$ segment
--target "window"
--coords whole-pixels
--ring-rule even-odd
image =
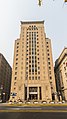
[[[50,88],[53,89],[53,87]]]
[[[38,77],[38,80],[40,80],[40,77]]]
[[[15,51],[18,52],[18,50]]]
[[[31,56],[29,56],[29,59],[31,59]]]
[[[37,73],[40,74],[40,72]]]
[[[14,89],[15,90],[16,90],[15,86]]]
[[[28,62],[25,63],[28,64]]]
[[[37,47],[38,48],[39,48],[38,44]]]
[[[47,49],[47,52],[49,52],[49,49]]]
[[[31,52],[29,52],[29,55],[31,55]]]
[[[51,74],[51,71],[48,73]]]
[[[19,46],[16,47],[19,48]]]
[[[16,80],[17,78],[18,77],[13,78]]]
[[[28,66],[31,67],[31,65]]]
[[[16,82],[14,82],[14,86],[16,86]]]
[[[48,46],[47,47],[48,49]]]
[[[50,58],[47,59],[50,60]]]
[[[27,51],[28,53],[28,50]]]
[[[29,69],[29,72],[31,72],[31,69]]]
[[[15,59],[18,60],[18,58]]]
[[[34,80],[34,77],[32,77],[32,80]]]
[[[35,80],[37,80],[37,77],[35,77]]]
[[[15,67],[15,70],[17,70],[17,67]]]
[[[17,62],[16,65],[18,64]]]
[[[66,70],[66,67],[64,67],[64,70]]]
[[[38,67],[38,71],[40,68],[41,67]]]
[[[37,63],[40,64],[40,62]]]
[[[39,52],[39,49],[37,49],[37,52]]]
[[[18,54],[15,55],[18,56]]]
[[[48,68],[51,69],[51,67]]]
[[[16,44],[19,45],[19,43]]]
[[[51,75],[50,78],[51,79],[52,79]]]
[[[17,72],[15,72],[15,75],[17,75]]]
[[[47,63],[50,65],[50,62]]]
[[[28,69],[28,67],[25,68]]]
[[[67,73],[65,73],[66,78],[67,77]]]
[[[47,43],[48,45],[48,42]]]

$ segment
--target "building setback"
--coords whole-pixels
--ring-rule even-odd
[[[56,76],[55,80],[56,78],[56,84],[58,99],[61,100],[66,100],[67,102],[67,48],[64,48],[64,49],[57,60],[56,59],[55,66],[55,78]]]
[[[5,102],[8,100],[9,100],[10,94],[11,78],[12,72],[12,68],[11,67],[3,55],[0,53],[0,101]]]
[[[15,41],[14,56],[13,67],[12,80],[11,89],[11,93],[10,100],[13,101],[18,101],[23,100],[21,101],[30,100],[35,100],[40,101],[38,100],[45,101],[51,101],[56,99],[55,92],[56,92],[55,83],[54,71],[53,67],[52,54],[51,47],[51,43],[50,39],[46,38],[46,34],[44,32],[44,21],[26,22],[22,22],[21,20],[21,27],[20,38]]]

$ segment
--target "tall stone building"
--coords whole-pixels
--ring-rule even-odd
[[[56,76],[55,80],[56,78],[56,84],[58,99],[61,100],[66,100],[67,102],[67,48],[64,48],[64,49],[57,60],[56,59],[55,66],[55,78]]]
[[[47,37],[46,39],[46,34],[44,32],[44,21],[28,22],[22,22],[21,20],[21,27],[20,38],[15,41],[14,55],[13,70],[12,77],[11,94],[10,100],[14,101],[25,100],[32,100],[51,101],[56,99],[55,96],[55,91],[56,93],[55,86],[55,81],[53,65],[52,57],[51,44],[50,40]]]
[[[0,53],[0,102],[3,101],[1,102],[6,102],[8,99],[9,101],[10,93],[11,81],[12,69],[11,67],[3,55]]]

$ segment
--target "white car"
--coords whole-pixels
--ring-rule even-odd
[[[62,99],[62,103],[65,103],[64,99],[63,101]]]
[[[32,102],[29,101],[25,103],[29,104]]]
[[[48,102],[44,101],[41,103],[45,104]]]
[[[22,101],[17,102],[20,104],[22,104]]]
[[[2,101],[3,100],[0,100],[0,104]]]
[[[38,104],[38,102],[36,101],[34,101],[34,104]]]
[[[57,103],[62,104],[62,102],[60,101]]]
[[[54,104],[53,100],[51,103],[50,101],[50,104]]]
[[[10,101],[9,104],[12,104],[14,102]]]

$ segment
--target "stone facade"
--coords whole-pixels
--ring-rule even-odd
[[[12,69],[11,67],[3,55],[0,53],[0,102],[2,99],[2,102],[5,102],[9,100],[10,94],[11,81]]]
[[[56,78],[56,84],[58,99],[61,100],[66,100],[67,102],[67,48],[64,48],[64,49],[58,59],[56,60],[55,65],[55,78],[56,76],[55,80]]]
[[[52,54],[51,47],[51,43],[50,39],[46,38],[46,34],[44,32],[44,21],[38,21],[34,22],[21,22],[21,27],[20,38],[15,41],[14,55],[13,70],[12,77],[11,94],[10,100],[15,101],[23,100],[22,101],[28,100],[47,101],[51,101],[56,99],[54,93],[56,92],[55,83],[54,71],[53,67]]]

